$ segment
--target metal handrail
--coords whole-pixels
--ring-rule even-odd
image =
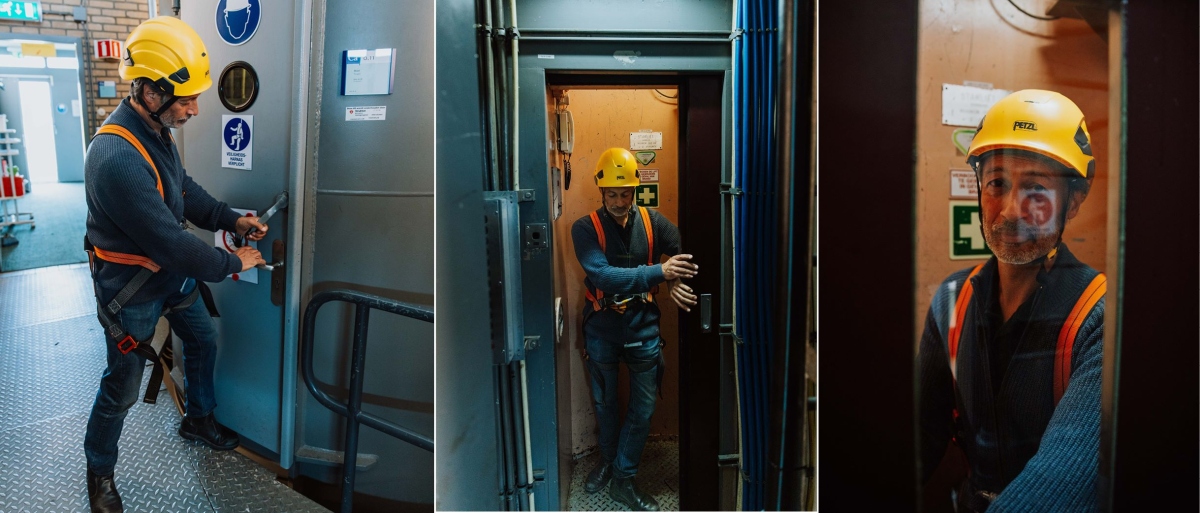
[[[393,437],[433,453],[433,440],[428,437],[361,410],[365,353],[370,309],[376,309],[431,323],[435,320],[433,311],[427,307],[398,301],[370,294],[349,290],[335,290],[317,293],[305,308],[301,338],[301,360],[302,376],[307,388],[320,403],[335,413],[347,419],[347,431],[345,436],[342,478],[342,513],[350,513],[352,509],[354,483],[357,470],[357,459],[360,424],[364,424]],[[312,355],[316,316],[321,306],[332,301],[340,301],[355,304],[355,317],[349,397],[348,404],[338,403],[324,391],[317,388]]]

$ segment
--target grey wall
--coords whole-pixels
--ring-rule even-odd
[[[435,440],[437,459],[436,507],[440,510],[497,510],[499,505],[496,423],[490,342],[488,296],[482,291],[486,280],[482,192],[484,172],[478,80],[474,30],[475,9],[473,0],[439,0],[437,8],[438,40],[437,63],[438,88],[437,119],[437,189],[436,208],[438,223],[437,252],[444,256],[437,270],[437,430]]]
[[[313,77],[314,86],[321,87],[317,127],[311,292],[333,289],[352,289],[419,304],[433,305],[434,73],[434,6],[432,2],[397,2],[389,0],[342,0],[326,2],[324,24],[324,61],[320,79]],[[375,311],[368,344],[364,409],[421,433],[433,435],[433,325]],[[381,460],[369,471],[358,474],[356,489],[360,492],[407,503],[433,504],[433,454],[364,428],[359,452],[378,454]],[[343,50],[397,48],[394,94],[373,96],[340,96],[339,91]],[[318,319],[315,351],[318,379],[340,389],[347,382],[351,309],[332,307]],[[341,442],[343,421],[305,396],[304,434],[307,444],[336,448]],[[386,106],[384,121],[345,121],[347,106]],[[350,190],[371,194],[363,197],[332,192]]]

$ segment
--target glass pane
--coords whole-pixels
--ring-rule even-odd
[[[920,10],[916,176],[916,311],[918,366],[919,471],[924,511],[973,511],[996,507],[1044,511],[1077,510],[1094,507],[1099,443],[1105,270],[1111,214],[1108,203],[1110,169],[1119,169],[1109,160],[1109,56],[1107,14],[1103,9],[1089,11],[1047,0],[968,2],[922,0]]]

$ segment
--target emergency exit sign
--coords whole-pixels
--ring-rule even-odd
[[[4,1],[0,3],[0,20],[29,21],[34,21],[38,22],[42,21],[42,10],[39,1]]]
[[[951,260],[981,259],[990,257],[992,253],[988,247],[981,229],[980,211],[977,202],[967,201],[950,201],[950,256]]]

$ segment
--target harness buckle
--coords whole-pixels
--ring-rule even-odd
[[[123,355],[127,354],[132,351],[138,347],[138,343],[131,335],[127,335],[117,343],[117,348]]]

